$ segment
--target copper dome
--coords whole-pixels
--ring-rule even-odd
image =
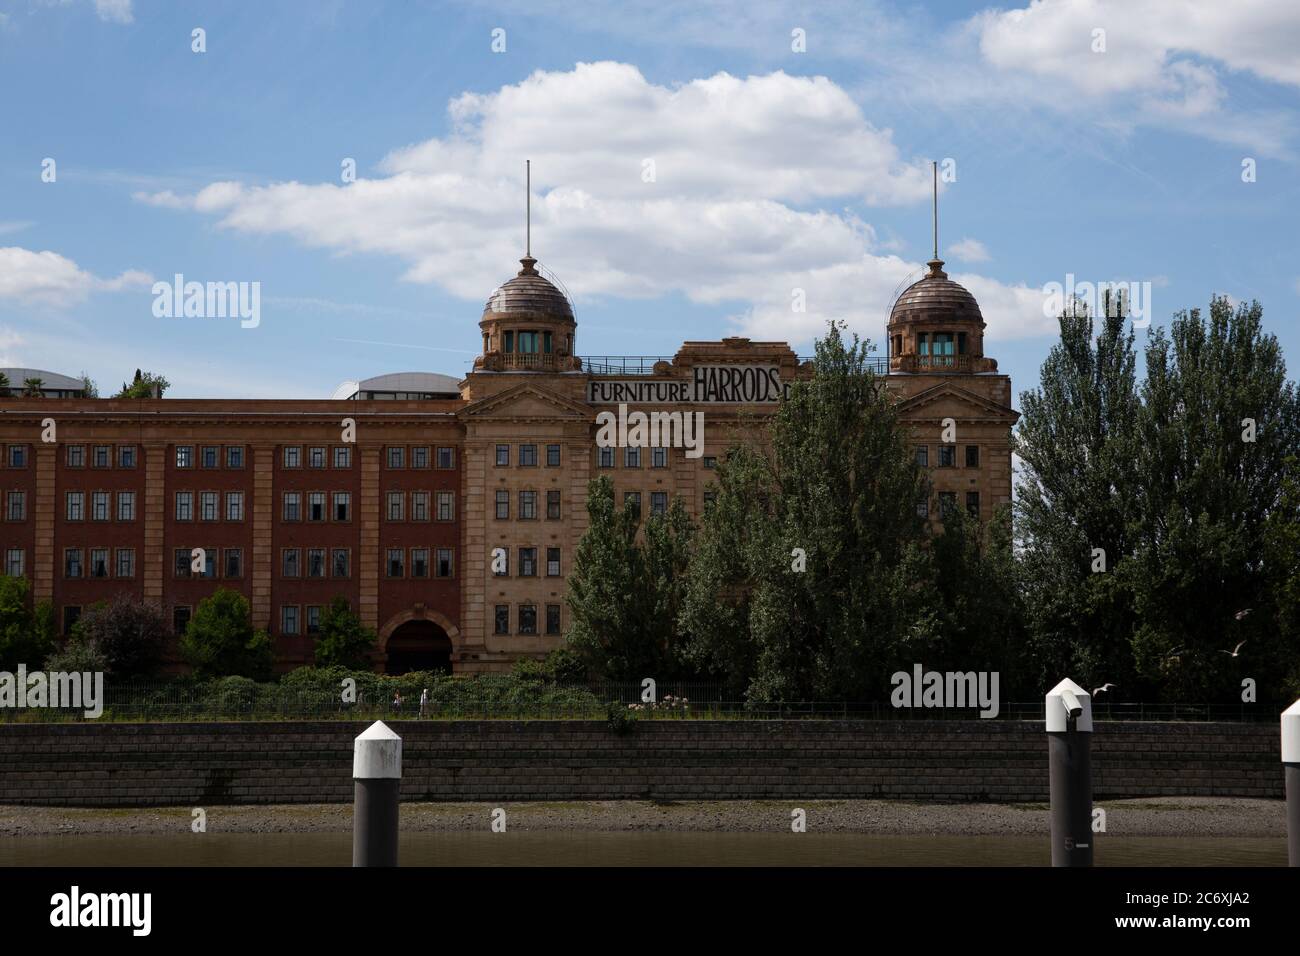
[[[889,322],[891,326],[899,323],[928,320],[957,321],[977,323],[982,327],[984,323],[979,305],[973,295],[963,286],[949,279],[942,270],[943,262],[937,259],[929,261],[930,271],[924,277],[910,286],[901,294],[892,307]]]
[[[483,318],[488,319],[499,316],[514,315],[553,318],[572,321],[574,317],[572,308],[566,296],[550,281],[535,269],[536,260],[529,255],[520,260],[523,266],[519,273],[494,291],[485,305]]]

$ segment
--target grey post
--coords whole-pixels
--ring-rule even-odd
[[[401,777],[402,739],[381,721],[377,721],[354,740],[353,775],[355,784],[353,867],[377,867],[396,866],[398,859],[399,803]]]
[[[1287,813],[1288,853],[1290,867],[1300,867],[1300,699],[1281,714],[1281,741],[1282,761],[1284,766]]]
[[[1070,679],[1064,679],[1046,695],[1046,730],[1049,740],[1050,825],[1052,866],[1057,867],[1088,867],[1093,865],[1092,800],[1090,749],[1092,724],[1090,695]]]

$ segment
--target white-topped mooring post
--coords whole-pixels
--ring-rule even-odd
[[[354,740],[354,822],[353,867],[397,866],[398,856],[399,808],[402,754],[402,739],[381,721],[377,721]]]
[[[1083,688],[1066,678],[1046,694],[1045,728],[1049,739],[1050,820],[1052,865],[1063,867],[1087,867],[1093,865],[1092,802],[1090,740],[1093,729],[1090,696]]]
[[[1281,751],[1284,768],[1287,815],[1288,849],[1289,866],[1300,867],[1300,699],[1281,714]]]

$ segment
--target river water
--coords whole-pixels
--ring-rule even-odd
[[[487,832],[419,832],[402,834],[399,858],[404,866],[1049,866],[1050,850],[1046,836],[885,836],[855,833],[613,832],[542,831],[495,834]],[[0,866],[348,866],[351,861],[351,833],[185,833],[172,834],[0,837]],[[1104,837],[1097,842],[1097,866],[1286,866],[1286,838],[1170,837]]]

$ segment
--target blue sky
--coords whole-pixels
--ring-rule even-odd
[[[941,187],[939,245],[949,273],[976,293],[989,325],[986,346],[1019,391],[1031,386],[1054,335],[1041,290],[1050,281],[1150,281],[1153,326],[1220,293],[1263,302],[1266,326],[1300,364],[1300,266],[1294,224],[1300,204],[1300,7],[1269,2],[1057,2],[989,7],[982,4],[574,2],[482,3],[100,0],[0,0],[0,364],[89,374],[107,395],[139,367],[166,374],[177,397],[327,397],[340,381],[405,369],[463,373],[479,349],[478,318],[493,287],[513,274],[523,247],[524,159],[533,159],[533,252],[576,295],[580,354],[672,354],[683,340],[739,334],[790,341],[802,355],[829,317],[879,341],[894,289],[930,257],[929,160],[952,158],[957,178]],[[245,329],[233,318],[156,318],[151,284],[179,273],[189,281],[260,282],[260,325]],[[191,51],[193,29],[205,30],[206,53]],[[344,159],[356,160],[356,182],[341,181]],[[55,160],[55,181],[41,181],[44,159]],[[806,52],[792,50],[792,30],[804,31]],[[802,290],[807,311],[791,311],[793,290]],[[495,29],[504,30],[504,53],[492,50]]]

